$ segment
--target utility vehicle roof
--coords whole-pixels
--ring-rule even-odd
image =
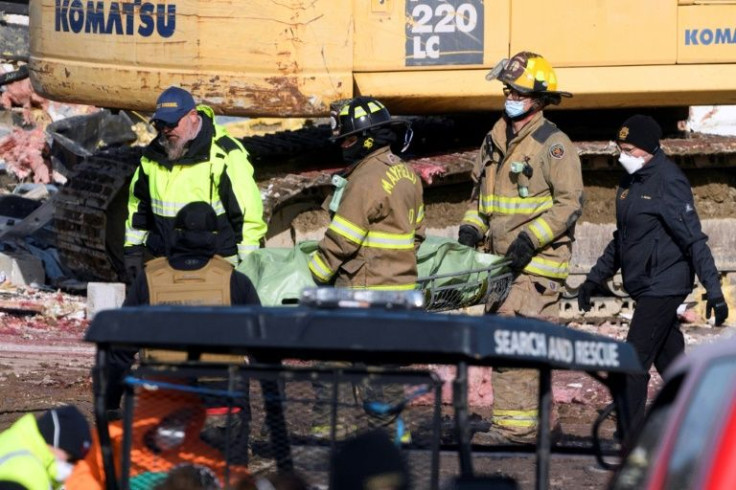
[[[269,357],[320,360],[348,360],[356,362],[405,364],[434,363],[484,365],[630,373],[642,371],[639,361],[631,345],[603,336],[591,334],[540,320],[494,316],[476,316],[364,308],[315,309],[304,307],[223,307],[145,306],[103,311],[96,315],[84,339],[105,346],[141,348],[161,348],[193,352],[208,352],[261,355]]]

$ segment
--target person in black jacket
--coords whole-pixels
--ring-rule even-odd
[[[169,256],[148,262],[143,273],[139,274],[129,289],[122,307],[156,304],[221,305],[261,305],[260,300],[254,285],[247,276],[235,270],[232,265],[216,255],[217,245],[217,218],[214,210],[207,202],[194,202],[186,205],[177,213],[174,235],[174,242]],[[134,361],[136,351],[120,349],[111,352],[106,408],[111,411],[119,411],[120,404],[124,388],[122,383]]]
[[[591,294],[620,269],[622,273],[624,288],[637,303],[626,340],[633,345],[647,374],[628,376],[627,392],[632,428],[643,422],[650,369],[653,363],[660,374],[684,351],[684,338],[677,321],[677,309],[693,289],[695,272],[707,292],[706,318],[715,312],[715,326],[721,326],[728,316],[728,307],[721,289],[718,272],[695,208],[691,186],[685,175],[660,149],[661,128],[653,118],[636,114],[625,121],[618,132],[616,140],[620,151],[619,161],[627,172],[621,179],[616,197],[616,229],[610,242],[579,290],[578,301],[580,309],[589,311],[591,307]]]

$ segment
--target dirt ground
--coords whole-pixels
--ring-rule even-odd
[[[11,287],[0,283],[0,298],[4,307],[0,311],[0,406],[0,429],[4,429],[22,414],[30,412],[37,413],[61,404],[74,403],[91,416],[91,398],[90,369],[93,361],[94,347],[81,341],[88,322],[84,317],[86,298],[77,296]]]

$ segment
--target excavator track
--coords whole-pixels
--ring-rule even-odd
[[[60,259],[64,265],[79,280],[119,281],[123,270],[122,247],[124,234],[125,206],[128,184],[141,156],[141,148],[122,148],[114,151],[98,154],[83,160],[76,166],[72,175],[56,196],[56,207],[54,215],[54,228],[57,239],[57,247]]]

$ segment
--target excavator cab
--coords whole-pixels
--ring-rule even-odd
[[[617,410],[616,429],[623,436],[629,427],[624,402],[625,375],[642,371],[635,353],[627,343],[538,320],[423,312],[423,295],[418,291],[351,301],[344,291],[336,290],[332,301],[326,293],[307,292],[298,307],[180,307],[164,306],[125,308],[100,312],[93,320],[84,339],[97,344],[95,414],[107,489],[136,488],[162,478],[178,464],[198,464],[210,468],[224,486],[275,472],[298,472],[310,485],[329,486],[336,455],[346,443],[364,432],[381,431],[392,440],[405,459],[413,488],[517,488],[519,478],[534,476],[536,489],[549,487],[551,456],[562,447],[553,443],[550,419],[553,370],[569,377],[578,370],[580,379],[596,379]],[[482,407],[469,405],[470,370],[489,367],[525,367],[539,371],[539,426],[536,444],[524,446],[484,443],[481,435],[489,430],[488,418],[474,412]],[[164,349],[187,353],[176,361],[143,360],[127,378],[122,421],[109,422],[104,405],[108,364],[114,349]],[[577,441],[563,450],[588,455],[617,455],[610,440],[595,446]],[[502,474],[508,457],[522,458],[537,470],[520,474]],[[204,354],[230,354],[228,362],[204,361]],[[248,357],[248,362],[234,362],[232,355]]]

